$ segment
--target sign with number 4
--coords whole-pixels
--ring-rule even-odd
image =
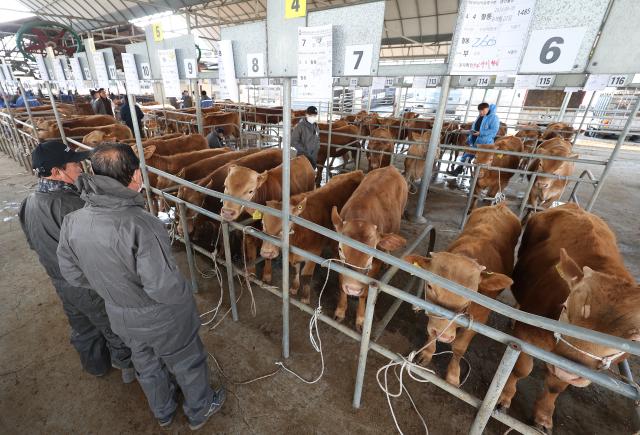
[[[264,57],[264,53],[248,53],[247,56],[247,77],[265,77]]]
[[[302,17],[306,16],[306,0],[284,0],[285,12],[285,18],[288,19]]]
[[[356,76],[369,75],[371,71],[373,52],[373,44],[367,44],[365,45],[354,45],[346,46],[345,55],[344,75],[349,76]]]
[[[189,59],[187,58],[183,60],[184,65],[185,77],[186,78],[197,78],[198,69],[197,67],[197,63],[195,59]]]

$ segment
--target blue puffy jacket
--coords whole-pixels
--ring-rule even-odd
[[[482,144],[493,144],[496,136],[499,130],[500,125],[500,121],[496,113],[496,104],[490,104],[488,114],[483,119],[479,130],[480,134],[477,138],[474,145],[472,141],[472,134],[469,134],[467,141],[470,145],[474,146]]]

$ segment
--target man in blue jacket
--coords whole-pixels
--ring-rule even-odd
[[[467,142],[472,147],[476,149],[478,145],[485,144],[493,144],[500,127],[500,121],[496,112],[496,105],[483,102],[478,105],[479,116],[473,124]],[[458,176],[464,172],[465,166],[461,165],[447,172],[449,175]],[[466,151],[461,158],[461,162],[471,162],[476,155]]]

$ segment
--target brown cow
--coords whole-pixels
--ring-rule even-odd
[[[118,140],[115,135],[99,130],[96,130],[88,134],[83,137],[82,142],[83,144],[88,145],[94,147],[99,144],[105,142],[114,142]]]
[[[522,125],[518,125],[516,129],[518,130],[514,137],[520,138],[523,142],[524,150],[527,152],[531,152],[535,149],[538,142],[540,135],[538,128],[540,128],[534,123],[530,123]]]
[[[332,230],[331,211],[333,206],[340,210],[364,177],[363,172],[358,170],[336,176],[332,178],[322,187],[313,191],[292,196],[290,202],[290,213]],[[324,247],[334,244],[332,240],[304,227],[292,223],[290,228],[291,232],[289,241],[291,246],[298,247],[321,257]],[[290,253],[289,260],[295,271],[295,276],[290,288],[290,293],[295,296],[300,288],[301,280],[300,275],[301,263],[305,263],[302,269],[302,287],[301,302],[310,304],[310,286],[315,267],[315,263],[297,254]],[[265,214],[262,219],[263,230],[266,234],[279,238],[282,232],[282,220],[276,216]],[[279,255],[279,247],[264,240],[260,253],[263,258],[273,260]],[[278,201],[266,201],[269,207],[280,210],[282,209],[282,203]]]
[[[113,124],[104,126],[90,127],[64,128],[65,135],[69,137],[73,137],[84,136],[94,131],[100,131],[104,132],[108,135],[115,136],[116,140],[128,139],[133,137],[132,133],[128,126],[121,124]]]
[[[391,163],[391,153],[393,153],[395,143],[391,132],[386,128],[378,128],[371,132],[372,139],[369,140],[367,147],[367,156],[369,168],[367,169],[370,171],[383,167],[389,166]]]
[[[232,136],[236,138],[240,138],[240,114],[235,112],[224,112],[222,113],[217,113],[209,114],[203,117],[203,125],[207,132],[209,131],[208,127],[218,127],[223,129],[225,138]]]
[[[367,115],[367,111],[365,110],[361,110],[361,111],[355,114],[351,115],[346,115],[341,118],[341,120],[343,120],[351,124],[360,122],[362,118],[363,117]]]
[[[482,152],[482,150],[506,151],[523,152],[523,146],[522,142],[519,138],[512,136],[506,136],[496,140],[494,144],[484,144],[478,145],[478,151],[476,155],[476,165],[484,165],[496,168],[517,169],[520,162],[520,156],[507,155],[497,152]],[[502,192],[508,184],[514,173],[495,169],[490,170],[483,167],[478,167],[479,172],[477,182],[473,193],[475,196],[479,195],[483,190],[487,189],[487,197],[494,198],[498,192]],[[475,206],[477,201],[473,201],[472,206],[472,210]]]
[[[571,125],[560,122],[549,124],[545,130],[542,134],[542,140],[546,140],[558,137],[562,138],[568,141],[571,141],[575,133],[575,129]]]
[[[405,178],[409,184],[421,179],[423,175],[425,164],[425,160],[431,136],[431,131],[427,130],[420,134],[415,132],[411,132],[411,140],[419,143],[414,143],[410,144],[407,155],[404,161],[405,175],[404,173]],[[436,149],[436,158],[439,154],[439,146]],[[433,164],[437,166],[437,163]]]
[[[540,174],[536,179],[528,199],[529,204],[535,207],[549,208],[555,201],[559,200],[569,180],[542,176]],[[547,173],[562,176],[568,176],[572,174],[575,164],[570,161],[552,160],[542,157],[532,161],[529,167],[529,170],[541,173]],[[544,141],[538,148],[537,154],[558,157],[572,158],[576,159],[579,155],[571,153],[571,143],[559,137]]]
[[[506,204],[502,203],[497,205],[478,209],[471,214],[462,232],[449,247],[446,252],[431,253],[430,258],[414,255],[404,257],[406,261],[459,284],[469,289],[493,298],[497,297],[501,291],[512,284],[512,280],[507,276],[512,272],[514,260],[514,251],[520,235],[521,225],[517,216],[511,212]],[[445,318],[430,314],[427,329],[427,347],[421,350],[419,364],[427,365],[431,360],[436,347],[436,341],[451,343],[453,355],[447,370],[446,380],[457,387],[460,383],[460,360],[464,355],[475,333],[469,328],[457,335],[458,325]],[[490,314],[490,310],[463,297],[455,294],[437,285],[425,283],[425,299],[459,314],[464,314],[472,318],[474,322],[486,323]]]
[[[390,251],[395,251],[406,244],[406,240],[396,234],[400,229],[401,220],[407,201],[408,187],[404,178],[395,167],[389,166],[371,171],[363,180],[339,213],[336,206],[332,208],[332,222],[337,232],[342,235],[363,243],[370,247]],[[342,274],[339,279],[341,291],[334,318],[340,322],[344,319],[347,306],[347,296],[358,296],[359,301],[356,319],[356,328],[361,331],[364,318],[365,303],[368,291],[367,284]],[[377,276],[382,264],[371,256],[344,244],[339,244],[340,258],[346,265],[371,277]]]
[[[404,133],[407,133],[403,139],[409,139],[412,133],[416,133],[420,135],[427,130],[432,130],[433,126],[434,120],[433,118],[415,118],[407,121],[404,127]]]
[[[168,156],[164,156],[157,153],[154,144],[144,148],[145,163],[157,169],[171,174],[175,174],[187,166],[203,159],[216,156],[231,151],[227,148],[207,149],[187,152]],[[155,187],[157,185],[158,175],[149,172],[149,180],[151,185]],[[137,148],[133,151],[137,153]]]
[[[267,170],[274,168],[282,163],[282,149],[270,148],[243,157],[228,163],[220,167],[208,176],[198,181],[196,184],[220,192],[224,191],[224,183],[229,171],[229,167],[233,164],[261,172]],[[180,186],[178,193],[179,198],[213,212],[219,212],[222,204],[220,200],[183,186]],[[214,222],[190,209],[187,209],[187,225],[189,234],[194,234],[194,239],[205,240],[207,235],[206,230],[209,225]],[[178,225],[178,233],[182,235],[182,228]]]
[[[143,144],[144,144],[152,140],[156,141],[161,140],[165,140],[180,137],[184,135],[181,133],[168,133],[170,134],[166,134],[152,137],[153,138],[147,138],[142,140]],[[125,143],[130,144],[135,143],[135,138],[130,138],[132,139],[125,139],[120,142]]]
[[[615,236],[603,220],[573,204],[567,204],[536,214],[527,222],[519,252],[518,261],[514,269],[512,290],[521,310],[541,316],[634,341],[640,341],[640,287],[626,267],[618,249]],[[513,333],[518,338],[595,370],[606,370],[610,364],[619,362],[627,356],[618,349],[594,344],[565,335],[556,338],[552,332],[516,321]],[[591,381],[547,363],[547,371],[544,389],[534,406],[534,419],[537,426],[552,431],[556,397],[569,386],[586,387]],[[499,399],[501,408],[509,408],[519,380],[528,376],[533,368],[532,356],[521,353]]]
[[[117,123],[114,117],[110,115],[89,115],[87,116],[73,117],[61,120],[63,127],[68,128],[89,127],[93,127],[111,125]]]
[[[358,135],[360,131],[360,127],[353,125],[346,125],[346,126],[335,128],[332,127],[331,134],[331,140],[330,157],[332,158],[345,156],[350,150],[344,146],[358,147],[359,139],[352,136]],[[317,158],[317,166],[316,185],[320,184],[323,169],[331,160],[327,158],[328,146],[328,139],[329,137],[328,130],[319,130],[319,138],[320,146]]]
[[[257,148],[250,148],[244,150],[228,152],[200,160],[185,167],[175,174],[178,177],[188,181],[194,181],[199,180],[209,175],[218,168],[225,164],[242,157],[261,151]],[[169,188],[177,184],[172,181],[163,177],[159,177],[156,187],[161,190]]]
[[[166,156],[193,151],[208,149],[207,141],[205,137],[199,134],[194,134],[192,135],[181,135],[177,137],[168,139],[157,138],[153,138],[146,141],[142,144],[145,148],[153,145],[155,148],[155,153],[157,154]]]

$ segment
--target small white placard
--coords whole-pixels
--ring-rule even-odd
[[[388,77],[385,79],[385,83],[384,83],[386,87],[393,87],[395,82],[395,79],[391,77],[392,78]]]
[[[78,58],[70,58],[69,60],[73,75],[76,89],[81,93],[85,93],[86,86],[85,85],[82,68],[80,62]]]
[[[37,66],[42,80],[50,80],[49,74],[43,57],[42,54],[34,54],[36,61]]]
[[[54,71],[54,75],[56,76],[56,79],[60,85],[66,88],[66,79],[60,58],[54,58],[53,60],[52,58],[52,63]]]
[[[503,74],[497,74],[495,78],[495,84],[508,84],[509,80],[509,75]]]
[[[610,75],[606,74],[590,74],[585,84],[583,89],[586,91],[596,91],[605,89],[608,85]]]
[[[345,56],[344,75],[349,76],[370,75],[373,55],[373,44],[365,44],[363,45],[350,45],[345,47]]]
[[[517,75],[515,78],[514,89],[532,89],[536,88],[538,76],[536,75]]]
[[[141,74],[141,78],[145,80],[151,80],[151,71],[149,63],[145,62],[141,62],[140,65]]]
[[[548,88],[552,86],[555,80],[555,75],[540,75],[537,77],[536,88]]]
[[[632,83],[637,84],[635,83],[640,83],[640,73],[635,73],[632,80]]]
[[[372,83],[371,85],[372,89],[384,89],[386,80],[386,77],[373,77],[372,79]]]
[[[126,83],[127,90],[131,93],[136,95],[141,93],[140,84],[139,82],[138,73],[135,61],[135,55],[132,53],[122,53],[122,59],[123,67]]]
[[[580,87],[565,87],[564,90],[564,92],[569,93],[578,92],[582,90]]]
[[[306,27],[298,27],[298,43],[297,47],[298,57],[298,98],[304,100],[323,100],[331,98],[332,92],[333,36],[333,25],[325,25],[324,26]],[[346,70],[344,75],[350,75]]]
[[[234,63],[232,42],[229,40],[218,41],[219,55],[218,67],[219,83],[219,95],[221,99],[229,99],[233,101],[238,101],[239,95]]]
[[[490,76],[478,76],[476,82],[476,86],[481,87],[485,87],[489,85],[491,80]]]
[[[627,76],[625,75],[610,75],[608,81],[608,86],[611,87],[621,87],[625,85]]]
[[[356,89],[356,88],[358,85],[358,79],[356,78],[351,78],[349,81],[349,89]]]
[[[197,62],[196,59],[190,58],[186,58],[183,60],[183,64],[185,73],[185,78],[189,79],[192,78],[197,78],[198,70]]]
[[[90,68],[87,66],[86,65],[83,69],[85,79],[87,80],[91,80],[92,78]]]
[[[179,76],[176,59],[176,54],[174,49],[166,49],[157,51],[160,61],[160,66],[163,85],[165,93],[165,97],[180,97],[181,95],[180,81]]]
[[[248,53],[247,56],[247,77],[265,77],[264,57],[264,53]]]
[[[427,83],[428,77],[426,76],[416,76],[413,78],[413,82],[412,87],[415,88],[425,88],[427,87]]]
[[[9,65],[5,63],[3,63],[2,66],[4,78],[4,80],[9,81],[14,81],[13,73]]]
[[[536,30],[532,32],[519,70],[520,73],[535,72],[571,72],[586,32],[587,27],[574,27],[568,28]]]
[[[109,78],[106,66],[103,52],[93,52],[93,59],[96,72],[96,81],[98,82],[98,86],[107,89],[109,86]]]
[[[438,86],[440,78],[437,76],[431,76],[427,77],[427,83],[426,81],[427,87],[434,87]]]

